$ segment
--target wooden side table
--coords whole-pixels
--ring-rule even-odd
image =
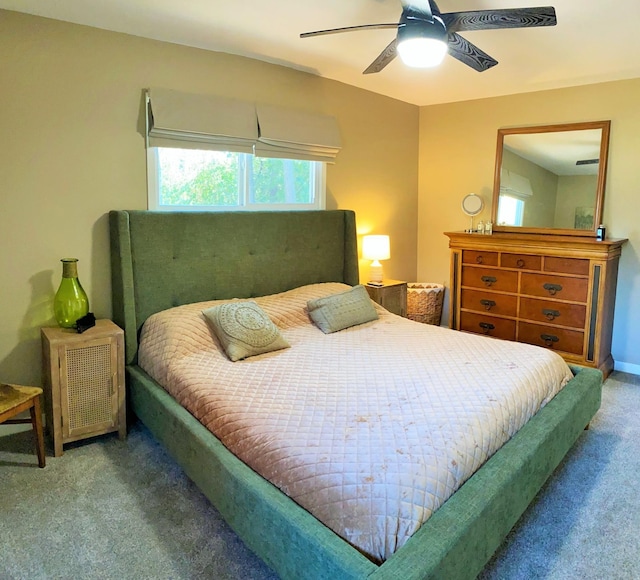
[[[63,444],[93,436],[118,431],[120,439],[126,438],[126,419],[124,365],[124,332],[110,320],[96,320],[96,326],[79,335],[75,330],[56,327],[42,328],[43,368],[47,430],[53,440],[54,456],[60,456],[63,452]]]
[[[0,424],[18,424],[31,423],[36,437],[36,449],[39,467],[45,468],[45,454],[40,403],[40,397],[43,392],[41,388],[8,384],[0,384]],[[31,419],[15,419],[11,418],[27,410],[31,411],[30,412]]]
[[[406,316],[407,308],[407,282],[394,280],[383,280],[382,286],[376,286],[369,284],[364,285],[371,299],[393,313],[402,316]]]

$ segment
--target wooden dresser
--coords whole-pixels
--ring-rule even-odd
[[[567,362],[598,368],[607,376],[613,369],[611,350],[612,329],[619,257],[624,240],[597,241],[593,238],[548,235],[496,233],[492,235],[458,232],[450,232],[451,272],[450,328],[543,346],[558,351]]]

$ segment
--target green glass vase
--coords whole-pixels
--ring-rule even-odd
[[[78,319],[86,315],[89,311],[89,303],[87,295],[82,287],[78,278],[77,267],[78,258],[66,258],[61,260],[63,267],[62,279],[54,299],[54,312],[56,320],[61,327],[66,328],[74,328]]]

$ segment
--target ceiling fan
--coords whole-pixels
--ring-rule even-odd
[[[490,29],[552,26],[556,24],[555,8],[551,7],[485,10],[446,13],[442,14],[434,0],[401,0],[403,8],[399,23],[369,24],[302,33],[299,37],[304,38],[352,31],[378,29],[397,29],[396,37],[362,73],[367,74],[380,72],[399,54],[405,64],[415,67],[430,67],[439,65],[447,53],[477,71],[482,72],[498,64],[496,60],[458,34],[459,32]]]

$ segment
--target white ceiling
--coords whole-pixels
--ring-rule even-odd
[[[397,22],[401,12],[400,0],[171,0],[0,0],[0,8],[8,9],[184,45],[247,56],[313,73],[417,105],[425,105],[640,77],[640,0],[597,1],[577,0],[438,0],[441,12],[555,5],[558,23],[555,27],[467,32],[461,34],[498,61],[498,65],[480,74],[449,56],[437,70],[408,69],[397,58],[380,73],[367,75],[361,73],[394,37],[394,30],[375,30],[299,39],[300,32],[380,22]]]

